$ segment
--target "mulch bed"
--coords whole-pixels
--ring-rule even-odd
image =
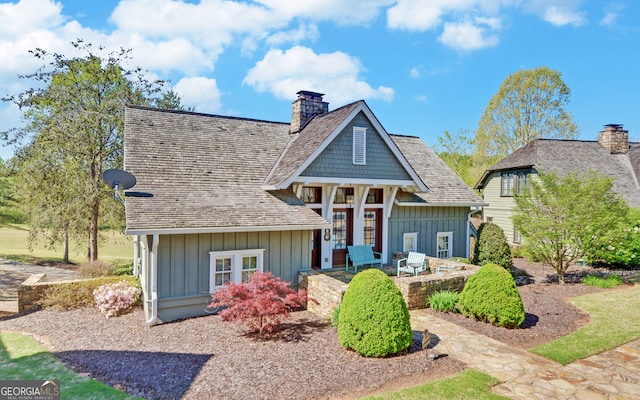
[[[242,326],[222,322],[218,316],[199,317],[151,327],[144,326],[144,316],[140,309],[121,317],[107,319],[94,309],[80,309],[66,312],[42,311],[20,316],[0,318],[0,330],[28,333],[40,341],[60,359],[75,370],[137,396],[156,399],[182,398],[191,399],[209,398],[224,399],[349,399],[388,390],[395,390],[451,375],[464,369],[465,365],[448,356],[429,362],[421,350],[417,331],[414,344],[406,354],[381,359],[365,358],[344,349],[339,345],[335,328],[306,311],[296,312],[282,330],[272,338],[248,334]],[[602,290],[580,284],[559,285],[553,282],[552,270],[516,259],[516,267],[526,270],[533,278],[534,283],[519,287],[527,315],[523,328],[510,330],[492,326],[455,314],[436,313],[441,317],[467,328],[521,348],[529,348],[567,334],[587,322],[588,317],[570,304],[566,298]],[[569,273],[585,273],[583,266]]]

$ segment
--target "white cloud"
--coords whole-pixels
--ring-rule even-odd
[[[553,6],[546,9],[544,15],[544,20],[556,26],[572,25],[576,26],[580,26],[586,24],[587,22],[585,13],[574,10],[564,7],[559,7]]]
[[[34,31],[50,29],[63,23],[64,19],[60,13],[62,8],[60,3],[53,3],[48,0],[21,0],[17,3],[6,3],[0,4],[0,40],[23,34],[28,34]]]
[[[621,12],[622,12],[626,5],[622,3],[616,2],[612,2],[614,3],[610,3],[603,9],[604,15],[600,21],[600,25],[605,26],[613,26],[617,24]]]
[[[619,16],[619,14],[614,12],[607,12],[600,21],[600,25],[607,26],[614,26]]]
[[[194,105],[197,112],[212,113],[221,112],[221,95],[215,79],[203,77],[187,77],[180,80],[173,88],[176,93],[181,97],[182,103],[189,106]]]
[[[307,24],[309,25],[302,24],[296,29],[288,31],[283,31],[277,32],[269,36],[265,41],[268,44],[272,46],[276,46],[288,43],[292,43],[297,44],[304,40],[308,40],[315,41],[319,36],[318,26],[314,24]]]
[[[411,78],[417,79],[421,77],[421,72],[423,68],[422,65],[417,66],[412,68],[411,69],[409,74]]]
[[[483,25],[481,21],[474,21],[476,22],[445,23],[443,32],[439,39],[444,45],[455,49],[467,51],[496,46],[499,41],[498,36],[492,33],[491,26]]]
[[[395,5],[387,10],[387,24],[389,28],[422,31],[436,28],[440,26],[447,20],[448,22],[466,19],[474,15],[484,16],[497,14],[503,8],[518,3],[518,0],[432,0],[428,1],[418,0],[399,0]]]
[[[526,0],[523,5],[523,11],[534,13],[544,20],[556,26],[572,25],[577,26],[583,25],[587,23],[586,13],[580,10],[583,0]]]
[[[261,92],[270,91],[275,97],[283,99],[292,99],[298,90],[311,90],[326,93],[326,100],[340,104],[359,99],[369,99],[376,98],[391,101],[395,93],[392,88],[381,86],[374,88],[360,78],[359,74],[364,70],[358,59],[342,52],[317,54],[310,48],[296,46],[285,51],[275,49],[268,52],[248,73],[242,82]]]
[[[341,0],[259,0],[260,3],[270,8],[274,12],[287,18],[303,18],[315,21],[328,20],[345,25],[360,25],[368,23],[375,19],[378,15],[381,8],[395,3],[395,0],[351,0],[347,1]]]

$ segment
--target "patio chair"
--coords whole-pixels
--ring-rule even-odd
[[[397,276],[400,277],[402,272],[406,272],[415,275],[413,276],[418,276],[419,273],[427,270],[427,262],[425,256],[425,254],[416,252],[409,252],[408,257],[401,259],[397,261]]]

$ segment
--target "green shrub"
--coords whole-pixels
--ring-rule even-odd
[[[95,304],[94,290],[103,285],[116,283],[124,280],[132,286],[140,288],[140,284],[138,278],[132,276],[128,277],[116,276],[104,277],[89,279],[66,283],[52,285],[46,290],[43,296],[37,303],[41,307],[45,308],[64,309],[62,310],[86,307],[93,307]]]
[[[479,238],[477,243],[476,256],[474,263],[478,265],[483,265],[493,263],[501,266],[509,270],[512,266],[511,251],[503,231],[499,226],[493,223],[483,223],[478,230]]]
[[[333,311],[330,317],[331,325],[332,327],[336,327],[338,326],[340,311],[340,305],[338,305]]]
[[[616,274],[610,275],[605,278],[597,276],[598,275],[588,274],[581,280],[584,284],[601,288],[610,288],[618,286],[622,284],[623,282],[622,278]]]
[[[427,300],[429,307],[436,311],[445,312],[456,312],[460,294],[456,292],[449,290],[441,290],[443,291],[438,291],[431,295]]]
[[[496,264],[486,264],[480,268],[478,272],[470,277],[460,296],[459,307],[461,313],[492,324],[498,326],[509,328],[516,328],[524,321],[525,315],[524,307],[513,277],[507,270]]]
[[[112,274],[116,276],[121,276],[132,275],[133,273],[133,264],[130,260],[125,262],[118,262],[112,263],[111,267],[112,269]]]
[[[382,357],[400,352],[410,347],[412,340],[412,334],[407,306],[398,288],[394,285],[392,280],[381,271],[376,269],[369,269],[355,275],[344,294],[342,303],[340,307],[338,323],[338,334],[341,346],[352,349],[364,356],[373,357]]]
[[[457,262],[467,264],[472,264],[472,262],[468,259],[464,257],[452,257],[448,259],[448,260]]]

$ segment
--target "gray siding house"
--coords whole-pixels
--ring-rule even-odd
[[[227,282],[243,282],[255,271],[269,271],[295,285],[299,270],[343,268],[348,245],[369,245],[381,253],[385,264],[390,264],[394,252],[416,250],[435,257],[469,256],[470,213],[480,210],[485,203],[417,137],[388,134],[364,101],[358,101],[330,111],[319,93],[301,91],[292,105],[292,121],[287,123],[127,106],[125,114],[125,169],[137,177],[137,185],[126,196],[127,234],[134,237],[134,263],[142,281],[145,313],[149,324],[204,314],[212,292]]]
[[[520,192],[528,187],[530,179],[534,179],[539,170],[555,171],[561,176],[570,173],[580,174],[591,170],[614,178],[613,190],[621,195],[630,207],[640,208],[640,186],[637,181],[640,176],[640,143],[629,143],[628,138],[628,131],[623,129],[621,125],[609,124],[600,132],[598,141],[539,139],[532,141],[487,169],[474,188],[481,191],[484,199],[489,205],[483,208],[483,218],[485,222],[494,222],[502,228],[510,244],[515,245],[521,244],[521,238],[511,219],[515,205],[514,194]]]

